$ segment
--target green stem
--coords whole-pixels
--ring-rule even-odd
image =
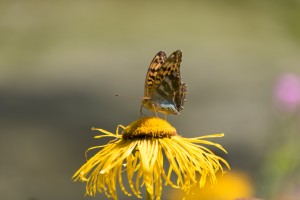
[[[151,196],[149,192],[146,190],[146,200],[151,200]]]

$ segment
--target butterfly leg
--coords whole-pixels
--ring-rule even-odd
[[[157,112],[157,111],[154,104],[152,104],[153,112],[154,112],[156,117],[158,117]]]
[[[167,114],[164,114],[164,118],[166,122],[167,120]]]
[[[140,110],[140,117],[143,117],[145,115],[142,113],[143,105],[141,105]]]

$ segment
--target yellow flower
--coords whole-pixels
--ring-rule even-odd
[[[202,188],[208,178],[213,186],[216,182],[216,171],[223,171],[222,163],[229,167],[228,163],[222,158],[216,155],[206,147],[201,144],[214,146],[225,152],[227,151],[220,145],[206,140],[208,138],[221,137],[225,134],[216,134],[193,138],[184,138],[178,135],[175,128],[163,119],[152,117],[150,118],[146,117],[133,122],[126,127],[119,125],[116,130],[115,134],[102,129],[92,128],[105,134],[94,137],[96,138],[113,137],[116,139],[105,145],[101,146],[92,147],[86,151],[93,149],[100,148],[101,150],[92,157],[74,174],[73,178],[75,181],[80,180],[86,182],[86,195],[94,196],[98,192],[103,192],[109,197],[117,199],[117,195],[116,191],[118,183],[122,191],[129,196],[133,194],[141,199],[140,186],[145,185],[147,193],[147,198],[160,200],[162,192],[162,180],[164,180],[165,185],[169,185],[175,188],[179,188],[188,193],[191,187],[197,185]],[[126,189],[123,183],[122,173],[127,171],[127,179],[131,192]],[[169,161],[168,167],[164,166],[164,157]],[[170,180],[174,173],[176,176],[176,182]],[[123,128],[122,135],[119,134],[119,128]]]
[[[189,195],[185,195],[186,200],[200,200],[198,199],[205,200],[238,200],[236,199],[243,200],[260,200],[255,198],[251,198],[254,194],[254,189],[253,184],[249,175],[242,172],[232,171],[225,174],[218,174],[217,176],[218,180],[217,184],[213,187],[206,184],[204,188],[200,190],[196,187],[191,188]],[[181,192],[175,191],[170,195],[172,199],[178,199],[178,197],[184,196]]]

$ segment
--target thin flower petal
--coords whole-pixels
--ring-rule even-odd
[[[142,118],[125,127],[121,125],[117,126],[115,134],[103,129],[92,128],[105,134],[94,137],[98,139],[106,137],[111,137],[116,138],[107,144],[92,147],[87,150],[86,153],[91,150],[98,149],[100,150],[86,162],[73,176],[74,181],[82,181],[86,182],[86,195],[95,196],[97,192],[105,193],[108,198],[118,199],[117,194],[117,187],[120,187],[121,191],[128,196],[134,195],[139,198],[142,198],[140,190],[141,186],[145,186],[148,194],[153,199],[160,200],[162,193],[162,184],[168,185],[175,188],[179,188],[188,193],[193,186],[197,185],[202,188],[208,180],[213,186],[216,182],[216,173],[219,171],[223,172],[223,164],[229,169],[229,165],[226,160],[214,154],[207,146],[213,146],[227,153],[225,149],[219,144],[205,140],[211,138],[221,137],[225,134],[217,134],[209,135],[193,138],[184,138],[177,135],[175,128],[162,119],[156,118]],[[127,180],[130,191],[126,189],[122,175],[125,171],[127,174]],[[119,134],[119,128],[123,129],[122,134]],[[164,163],[164,157],[168,162],[167,166]],[[177,177],[172,181],[173,175]]]

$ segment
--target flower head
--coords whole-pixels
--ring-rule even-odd
[[[252,181],[248,173],[233,171],[228,172],[230,173],[222,174],[217,174],[218,182],[214,187],[206,184],[202,191],[195,187],[191,188],[190,193],[184,197],[188,200],[231,200],[257,200],[259,199],[249,198],[254,195],[254,189]],[[177,190],[172,193],[170,199],[178,199],[178,197],[183,196],[182,192]]]
[[[275,102],[278,107],[286,111],[295,111],[300,105],[300,79],[297,75],[291,74],[285,74],[281,75],[277,82],[275,86]]]
[[[208,179],[212,184],[216,184],[216,172],[223,171],[222,163],[229,167],[228,163],[222,158],[216,155],[204,145],[214,146],[225,152],[227,151],[220,145],[206,140],[207,138],[222,137],[224,134],[216,134],[193,138],[184,138],[178,135],[175,128],[163,119],[154,117],[150,118],[142,118],[133,122],[126,127],[119,125],[115,134],[102,129],[92,128],[105,134],[94,138],[112,137],[116,138],[106,145],[93,147],[88,150],[99,148],[99,152],[89,159],[72,177],[76,180],[80,180],[86,182],[86,194],[93,196],[98,192],[104,192],[109,197],[117,199],[116,189],[118,183],[122,191],[129,196],[133,194],[141,199],[140,186],[145,185],[148,195],[152,198],[160,199],[162,191],[162,184],[164,179],[165,185],[169,185],[175,188],[179,188],[188,193],[191,187],[197,185],[202,188]],[[125,188],[122,177],[123,172],[127,172],[127,181],[131,191]],[[164,165],[164,157],[167,159],[169,164]],[[176,181],[171,180],[172,175],[176,175]],[[122,135],[119,134],[119,128],[123,128]]]

